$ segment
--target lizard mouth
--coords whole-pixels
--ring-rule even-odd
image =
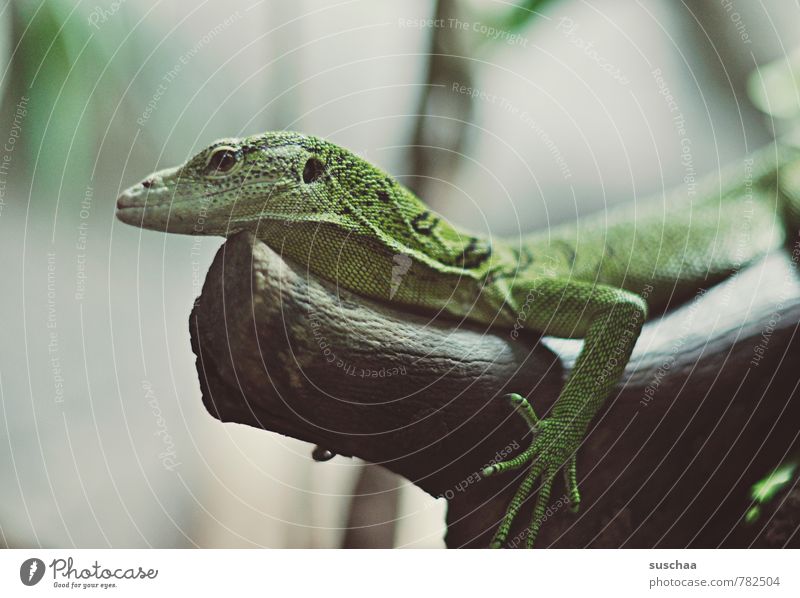
[[[123,192],[118,198],[116,204],[117,213],[123,212],[127,210],[136,209],[143,209],[146,207],[158,207],[166,203],[162,201],[163,197],[158,197],[163,193],[137,193],[133,188]]]
[[[173,187],[165,184],[155,184],[147,180],[124,190],[116,200],[116,218],[124,223],[142,228],[166,232],[191,234],[196,224],[195,217],[177,208],[190,199],[176,194]]]
[[[122,192],[116,202],[116,217],[124,223],[139,226],[145,225],[144,219],[146,213],[149,217],[156,212],[169,209],[170,203],[166,189],[160,190],[150,190],[137,185]]]

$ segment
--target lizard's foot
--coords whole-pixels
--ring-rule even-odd
[[[523,480],[512,499],[491,543],[491,547],[500,548],[506,543],[511,526],[522,505],[531,493],[537,480],[541,480],[531,522],[528,529],[526,544],[528,548],[532,548],[543,522],[548,504],[553,481],[559,470],[563,469],[571,507],[573,511],[577,510],[580,500],[576,477],[576,461],[575,452],[580,443],[580,436],[570,423],[551,418],[540,420],[527,400],[518,394],[510,394],[505,397],[512,402],[519,413],[534,431],[535,437],[529,448],[510,460],[498,463],[485,468],[482,473],[485,477],[501,472],[519,469],[530,464],[530,470]]]

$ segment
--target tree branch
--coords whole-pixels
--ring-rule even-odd
[[[486,546],[517,485],[513,473],[481,480],[478,472],[493,459],[503,459],[529,445],[529,431],[501,395],[514,391],[528,396],[541,416],[551,408],[577,352],[578,342],[531,338],[512,340],[507,331],[408,314],[360,297],[308,275],[306,268],[288,262],[245,232],[230,239],[217,253],[191,317],[191,334],[205,405],[213,417],[266,429],[320,445],[342,455],[355,455],[399,473],[433,495],[448,498],[448,547]],[[800,343],[795,337],[800,314],[800,287],[795,277],[795,266],[784,253],[778,253],[645,327],[623,381],[593,423],[577,459],[583,502],[577,516],[567,511],[560,479],[553,491],[554,506],[538,542],[539,546],[678,547],[798,545],[800,493],[796,490],[752,526],[740,522],[749,505],[748,488],[798,446]],[[524,546],[525,511],[511,535],[513,545]]]

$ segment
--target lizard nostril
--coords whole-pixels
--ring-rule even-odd
[[[142,182],[142,186],[145,188],[150,188],[153,184],[153,180],[151,179],[147,179]]]

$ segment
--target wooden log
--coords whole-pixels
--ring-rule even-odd
[[[515,473],[482,479],[478,472],[491,461],[507,458],[530,444],[530,431],[502,397],[513,390],[529,397],[540,416],[548,413],[578,352],[579,342],[527,337],[514,340],[507,331],[408,313],[359,297],[309,274],[245,232],[228,240],[217,253],[189,322],[205,406],[214,417],[287,435],[384,466],[448,502],[446,543],[451,547],[486,547],[519,480]],[[797,546],[800,542],[799,491],[784,496],[752,526],[741,520],[749,505],[749,487],[798,446],[800,347],[796,332],[800,314],[800,293],[795,262],[782,250],[645,326],[623,381],[593,423],[578,456],[578,470],[583,499],[578,515],[568,511],[560,475],[553,490],[552,507],[537,544],[542,547],[632,547]],[[510,545],[523,547],[530,501],[512,531]]]

